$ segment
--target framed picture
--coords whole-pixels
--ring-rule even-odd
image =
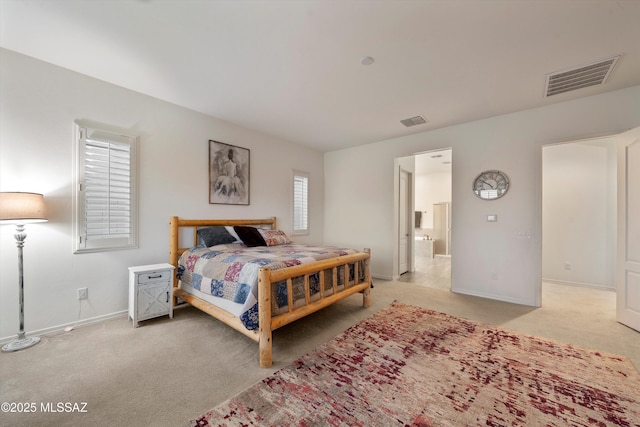
[[[215,141],[209,139],[209,204],[218,204],[249,205],[250,183],[250,151],[251,150]]]

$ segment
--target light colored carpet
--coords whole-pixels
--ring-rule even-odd
[[[126,318],[107,321],[53,336],[45,336],[40,344],[27,350],[0,354],[0,402],[34,402],[39,410],[31,414],[0,413],[0,425],[59,426],[186,426],[188,421],[250,386],[396,300],[453,315],[629,357],[636,367],[640,367],[640,334],[615,322],[615,296],[613,292],[556,285],[543,285],[543,307],[539,309],[457,294],[406,283],[376,280],[372,296],[373,305],[363,310],[361,295],[356,295],[274,332],[273,341],[274,366],[267,369],[259,368],[257,343],[193,308],[178,309],[172,321],[165,317],[144,322],[135,330]],[[42,413],[40,404],[48,402],[87,402],[86,413]]]
[[[367,427],[372,426],[433,426],[448,427],[471,426],[630,426],[640,419],[640,375],[627,358],[476,322],[407,304],[395,302],[280,370],[192,421],[192,427],[271,426],[289,427],[317,425],[318,420],[329,426]]]

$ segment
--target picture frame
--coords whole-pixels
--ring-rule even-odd
[[[213,140],[209,140],[209,204],[249,205],[250,201],[250,150],[245,148],[240,147]]]

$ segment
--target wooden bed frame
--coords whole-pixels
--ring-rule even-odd
[[[173,292],[173,305],[175,306],[178,298],[216,318],[259,343],[260,367],[270,367],[272,363],[272,331],[276,329],[317,311],[347,297],[359,292],[363,293],[363,307],[370,307],[370,298],[371,278],[369,269],[370,251],[366,249],[358,253],[271,271],[269,268],[260,268],[258,278],[259,330],[248,330],[238,317],[204,300],[186,292],[178,287],[178,279],[174,275]],[[232,226],[236,225],[253,226],[268,226],[272,229],[276,229],[276,218],[259,219],[198,220],[182,219],[173,215],[170,219],[170,262],[174,267],[177,274],[179,256],[189,248],[180,247],[181,228],[191,228],[193,232],[193,246],[197,246],[197,231],[199,227],[214,226]],[[288,312],[272,316],[271,307],[271,284],[286,280],[288,291]],[[292,299],[292,278],[304,276],[306,305],[295,308]],[[339,267],[347,268],[349,264],[354,264],[354,284],[348,283],[339,291],[337,273]],[[320,298],[314,301],[310,300],[310,284],[309,276],[319,272],[320,282]],[[331,270],[333,294],[325,296],[325,270]],[[363,281],[359,281],[359,263],[362,259],[364,267]]]

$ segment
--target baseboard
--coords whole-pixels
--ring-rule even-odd
[[[603,290],[614,291],[617,289],[613,286],[609,286],[587,283],[577,282],[557,280],[554,279],[542,278],[542,281],[547,283],[564,285],[582,287]]]
[[[372,278],[389,281],[396,280],[393,276],[389,276],[377,274],[373,274],[372,272],[371,276]]]
[[[48,335],[54,333],[64,331],[65,328],[83,326],[108,320],[128,316],[128,310],[125,310],[117,312],[80,320],[64,324],[42,329],[33,331],[28,331],[25,335],[30,336]],[[11,335],[13,336],[0,338],[0,344],[12,341],[17,335]]]
[[[531,307],[537,307],[529,301],[512,298],[505,297],[501,295],[488,294],[469,290],[461,289],[455,289],[451,288],[451,292],[455,293],[484,298],[494,300],[516,304],[523,305]]]

